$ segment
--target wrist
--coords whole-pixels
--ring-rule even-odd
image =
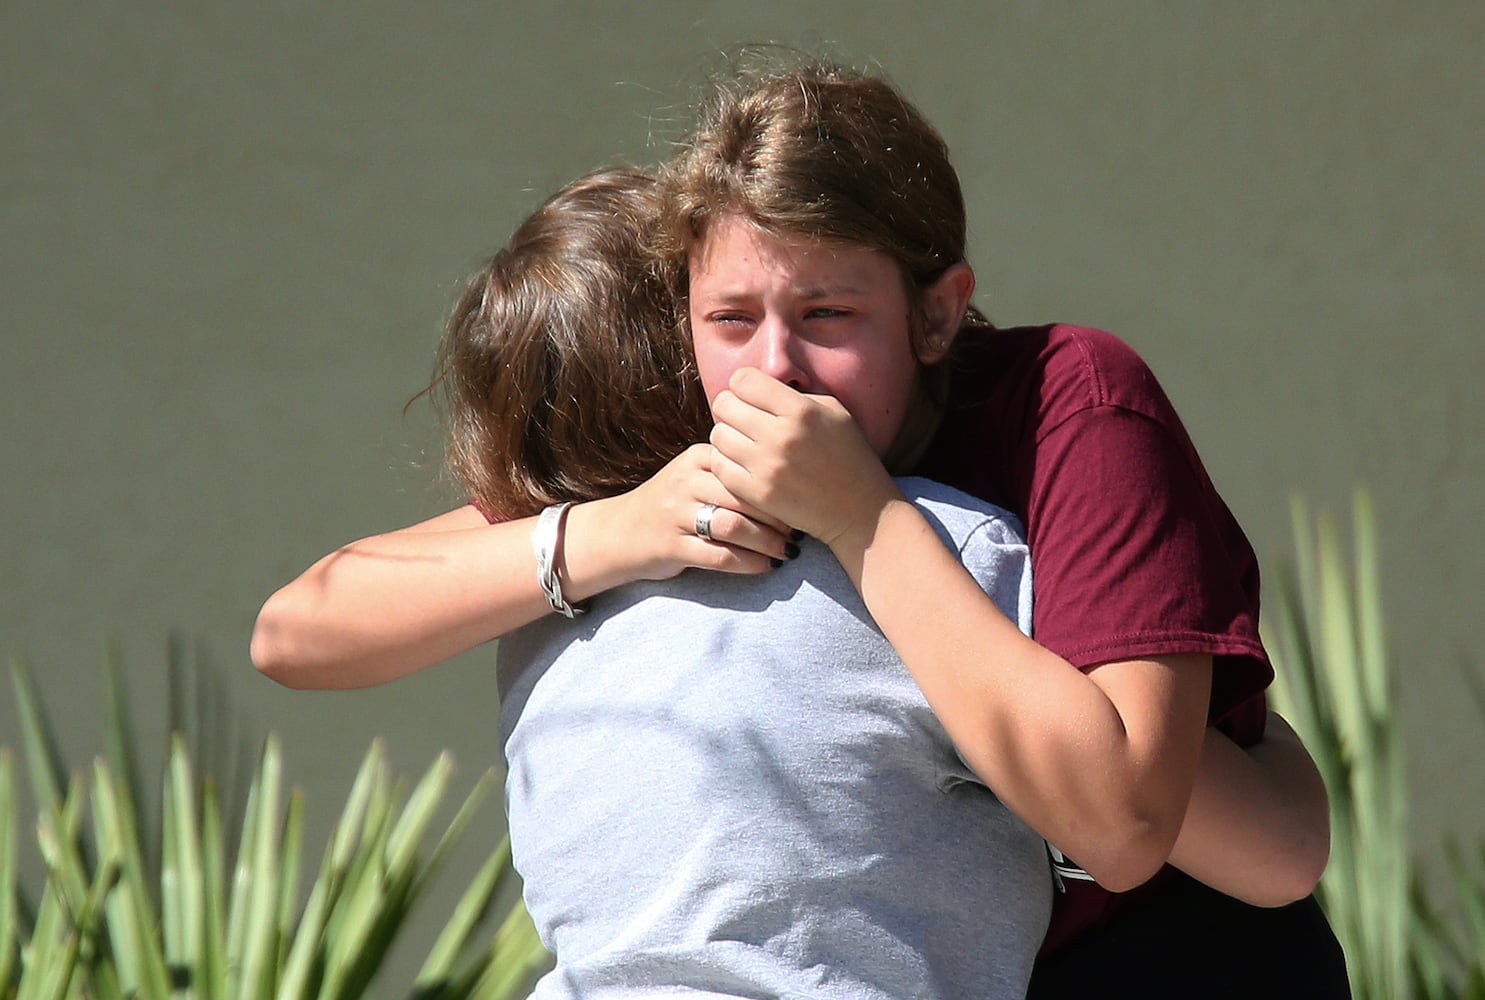
[[[916,513],[916,509],[905,497],[891,478],[886,476],[869,490],[858,493],[858,503],[852,505],[849,516],[843,521],[840,530],[829,538],[820,538],[844,566],[861,562],[886,526],[903,514]]]
[[[571,600],[582,601],[610,589],[643,578],[643,567],[626,541],[632,534],[623,528],[621,498],[615,497],[575,504],[568,512],[564,541],[565,589]]]
[[[543,510],[538,517],[531,538],[532,550],[537,562],[538,582],[550,610],[571,619],[584,610],[573,605],[564,591],[563,579],[566,575],[563,537],[568,512],[573,504],[569,501],[552,505]]]

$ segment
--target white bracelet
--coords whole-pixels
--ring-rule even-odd
[[[565,502],[547,507],[541,512],[532,536],[532,545],[538,566],[538,580],[551,611],[561,614],[570,619],[584,610],[573,606],[564,599],[560,580],[555,565],[556,550],[560,542],[565,515],[572,502]]]

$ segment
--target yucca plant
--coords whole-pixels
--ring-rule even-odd
[[[450,784],[453,765],[445,754],[409,792],[392,777],[381,744],[374,743],[363,761],[302,906],[299,888],[304,806],[298,791],[284,804],[282,759],[276,738],[265,739],[239,811],[221,800],[212,775],[197,780],[183,731],[173,732],[163,771],[156,839],[142,832],[146,809],[125,711],[110,668],[114,747],[85,774],[68,774],[29,676],[18,663],[13,670],[28,770],[39,811],[35,837],[47,874],[34,904],[20,886],[15,763],[9,750],[0,749],[0,1000],[171,998],[195,1000],[346,1000],[366,996],[383,957],[489,791],[494,776],[482,776],[424,858],[423,845]],[[426,1000],[501,1000],[519,995],[547,960],[518,898],[512,899],[509,847],[501,841],[471,881],[412,984],[398,994]],[[510,902],[497,931],[485,942],[482,929],[497,897]],[[231,836],[223,817],[242,814],[238,836]]]
[[[1362,492],[1355,498],[1350,559],[1335,520],[1325,512],[1314,519],[1300,500],[1293,505],[1295,557],[1278,565],[1277,600],[1270,603],[1266,639],[1276,666],[1275,704],[1305,740],[1323,776],[1331,799],[1332,858],[1317,892],[1345,952],[1354,994],[1360,1000],[1403,1000],[1410,997],[1485,998],[1485,841],[1472,861],[1457,847],[1445,848],[1469,928],[1463,931],[1431,901],[1409,851],[1405,764],[1401,723],[1394,711],[1395,689],[1389,667],[1380,592],[1378,543],[1370,498]]]

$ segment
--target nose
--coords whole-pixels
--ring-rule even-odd
[[[756,366],[766,374],[800,392],[809,392],[811,380],[803,356],[803,342],[787,322],[771,317],[760,326],[756,338],[759,348],[755,360]]]

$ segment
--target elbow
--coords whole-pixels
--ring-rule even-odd
[[[1304,804],[1291,813],[1294,821],[1286,826],[1290,835],[1278,850],[1267,852],[1271,863],[1258,891],[1243,895],[1246,901],[1258,906],[1277,907],[1288,905],[1313,895],[1327,867],[1331,848],[1329,804],[1324,788],[1321,784]]]
[[[1280,907],[1302,900],[1313,894],[1327,868],[1330,851],[1329,828],[1327,824],[1318,835],[1307,837],[1293,845],[1280,869],[1273,873],[1273,877],[1260,898],[1247,900],[1255,905],[1267,907]]]
[[[1300,900],[1313,894],[1328,866],[1331,848],[1331,835],[1329,798],[1323,783],[1317,780],[1317,789],[1310,799],[1308,809],[1308,821],[1298,826],[1299,836],[1293,852],[1294,861],[1291,867],[1292,880],[1288,887],[1287,898],[1281,905]]]
[[[1329,827],[1327,823],[1323,836],[1315,838],[1306,851],[1293,886],[1291,902],[1307,897],[1315,891],[1328,866],[1330,847]]]
[[[1149,881],[1168,861],[1181,825],[1180,809],[1128,814],[1119,820],[1102,824],[1098,834],[1098,847],[1090,852],[1084,869],[1102,887],[1114,892],[1126,892]]]
[[[401,675],[377,674],[377,664],[357,640],[357,630],[339,624],[314,597],[313,591],[292,583],[270,597],[260,610],[250,639],[249,656],[257,671],[276,683],[295,690],[339,690],[366,687]]]
[[[1113,892],[1125,892],[1136,888],[1149,880],[1165,865],[1169,857],[1169,846],[1163,846],[1157,839],[1140,837],[1132,839],[1105,852],[1086,867],[1089,874],[1100,886]]]
[[[1278,908],[1298,902],[1313,894],[1324,872],[1328,858],[1328,844],[1324,849],[1295,854],[1265,869],[1257,885],[1246,884],[1235,888],[1222,887],[1224,891],[1251,905],[1264,908]]]
[[[269,598],[260,611],[254,625],[249,648],[250,659],[259,673],[278,683],[291,688],[302,689],[312,686],[305,683],[303,672],[297,669],[302,658],[296,654],[293,638],[291,599],[281,590]]]

